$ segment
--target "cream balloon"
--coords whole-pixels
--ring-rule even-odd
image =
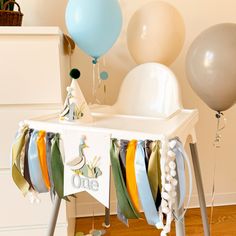
[[[174,7],[169,4],[165,2],[159,1],[155,1],[149,3],[134,13],[129,23],[127,33],[127,38],[128,48],[132,56],[136,63],[140,64],[148,62],[155,62],[163,64],[168,66],[176,59],[180,52],[183,46],[185,37],[185,29],[184,22],[180,14]]]

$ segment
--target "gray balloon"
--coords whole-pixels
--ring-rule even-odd
[[[200,34],[193,42],[187,54],[186,61],[186,68],[187,76],[191,86],[203,101],[212,109],[216,111],[224,111],[233,106],[236,101],[236,24],[230,23],[224,23],[209,28]]]

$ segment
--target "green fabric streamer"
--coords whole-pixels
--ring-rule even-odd
[[[56,192],[59,197],[59,198],[69,201],[68,197],[65,197],[64,194],[64,166],[60,150],[60,134],[56,133],[52,141],[51,154],[51,160],[52,176],[54,184],[54,187]]]
[[[154,141],[152,144],[152,151],[151,155],[149,159],[148,172],[148,177],[154,201],[156,198],[159,190],[160,191],[162,188],[161,180],[161,176],[160,157],[160,141]]]
[[[22,174],[20,168],[20,164],[21,153],[23,148],[25,144],[25,138],[28,132],[28,126],[24,126],[23,128],[18,131],[15,141],[12,146],[12,177],[15,183],[19,189],[20,189],[24,196],[27,194],[30,187],[30,186]]]

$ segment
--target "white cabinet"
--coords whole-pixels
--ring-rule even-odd
[[[1,184],[0,191],[0,236],[29,236],[27,235],[41,236],[45,235],[50,216],[50,212],[52,205],[49,194],[40,194],[41,204],[31,204],[28,199],[24,197],[12,181],[11,174],[10,149],[19,121],[28,118],[36,117],[58,112],[61,108],[68,82],[69,64],[69,58],[64,52],[63,35],[58,27],[0,27],[0,180]],[[74,221],[74,208],[73,203],[67,204],[63,201],[61,206],[55,234],[57,236],[73,235]]]
[[[1,186],[2,190],[4,190],[5,194],[1,194],[0,199],[1,199],[0,204],[1,213],[0,216],[0,228],[4,229],[8,228],[15,227],[21,228],[23,226],[24,228],[39,225],[47,225],[49,221],[50,213],[52,206],[50,198],[50,195],[46,193],[39,195],[41,202],[38,204],[30,204],[28,197],[23,197],[21,193],[15,185],[11,177],[11,171],[6,170],[0,172]],[[66,214],[63,214],[63,205],[58,220],[58,224],[62,224],[66,222]]]
[[[5,28],[1,27],[0,30],[0,98],[0,104],[57,104],[62,102],[62,91],[64,94],[65,75],[65,71],[69,69],[64,63],[63,46],[62,44],[63,36],[59,29],[55,27],[50,27],[46,28],[42,27],[37,28],[33,27],[15,27]]]

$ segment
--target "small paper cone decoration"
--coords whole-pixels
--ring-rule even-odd
[[[75,121],[90,122],[92,121],[92,117],[89,108],[81,90],[77,82],[77,80],[80,76],[80,71],[76,69],[72,69],[70,73],[72,80],[70,87],[67,87],[67,95],[62,112],[60,114],[60,120],[71,121]]]

